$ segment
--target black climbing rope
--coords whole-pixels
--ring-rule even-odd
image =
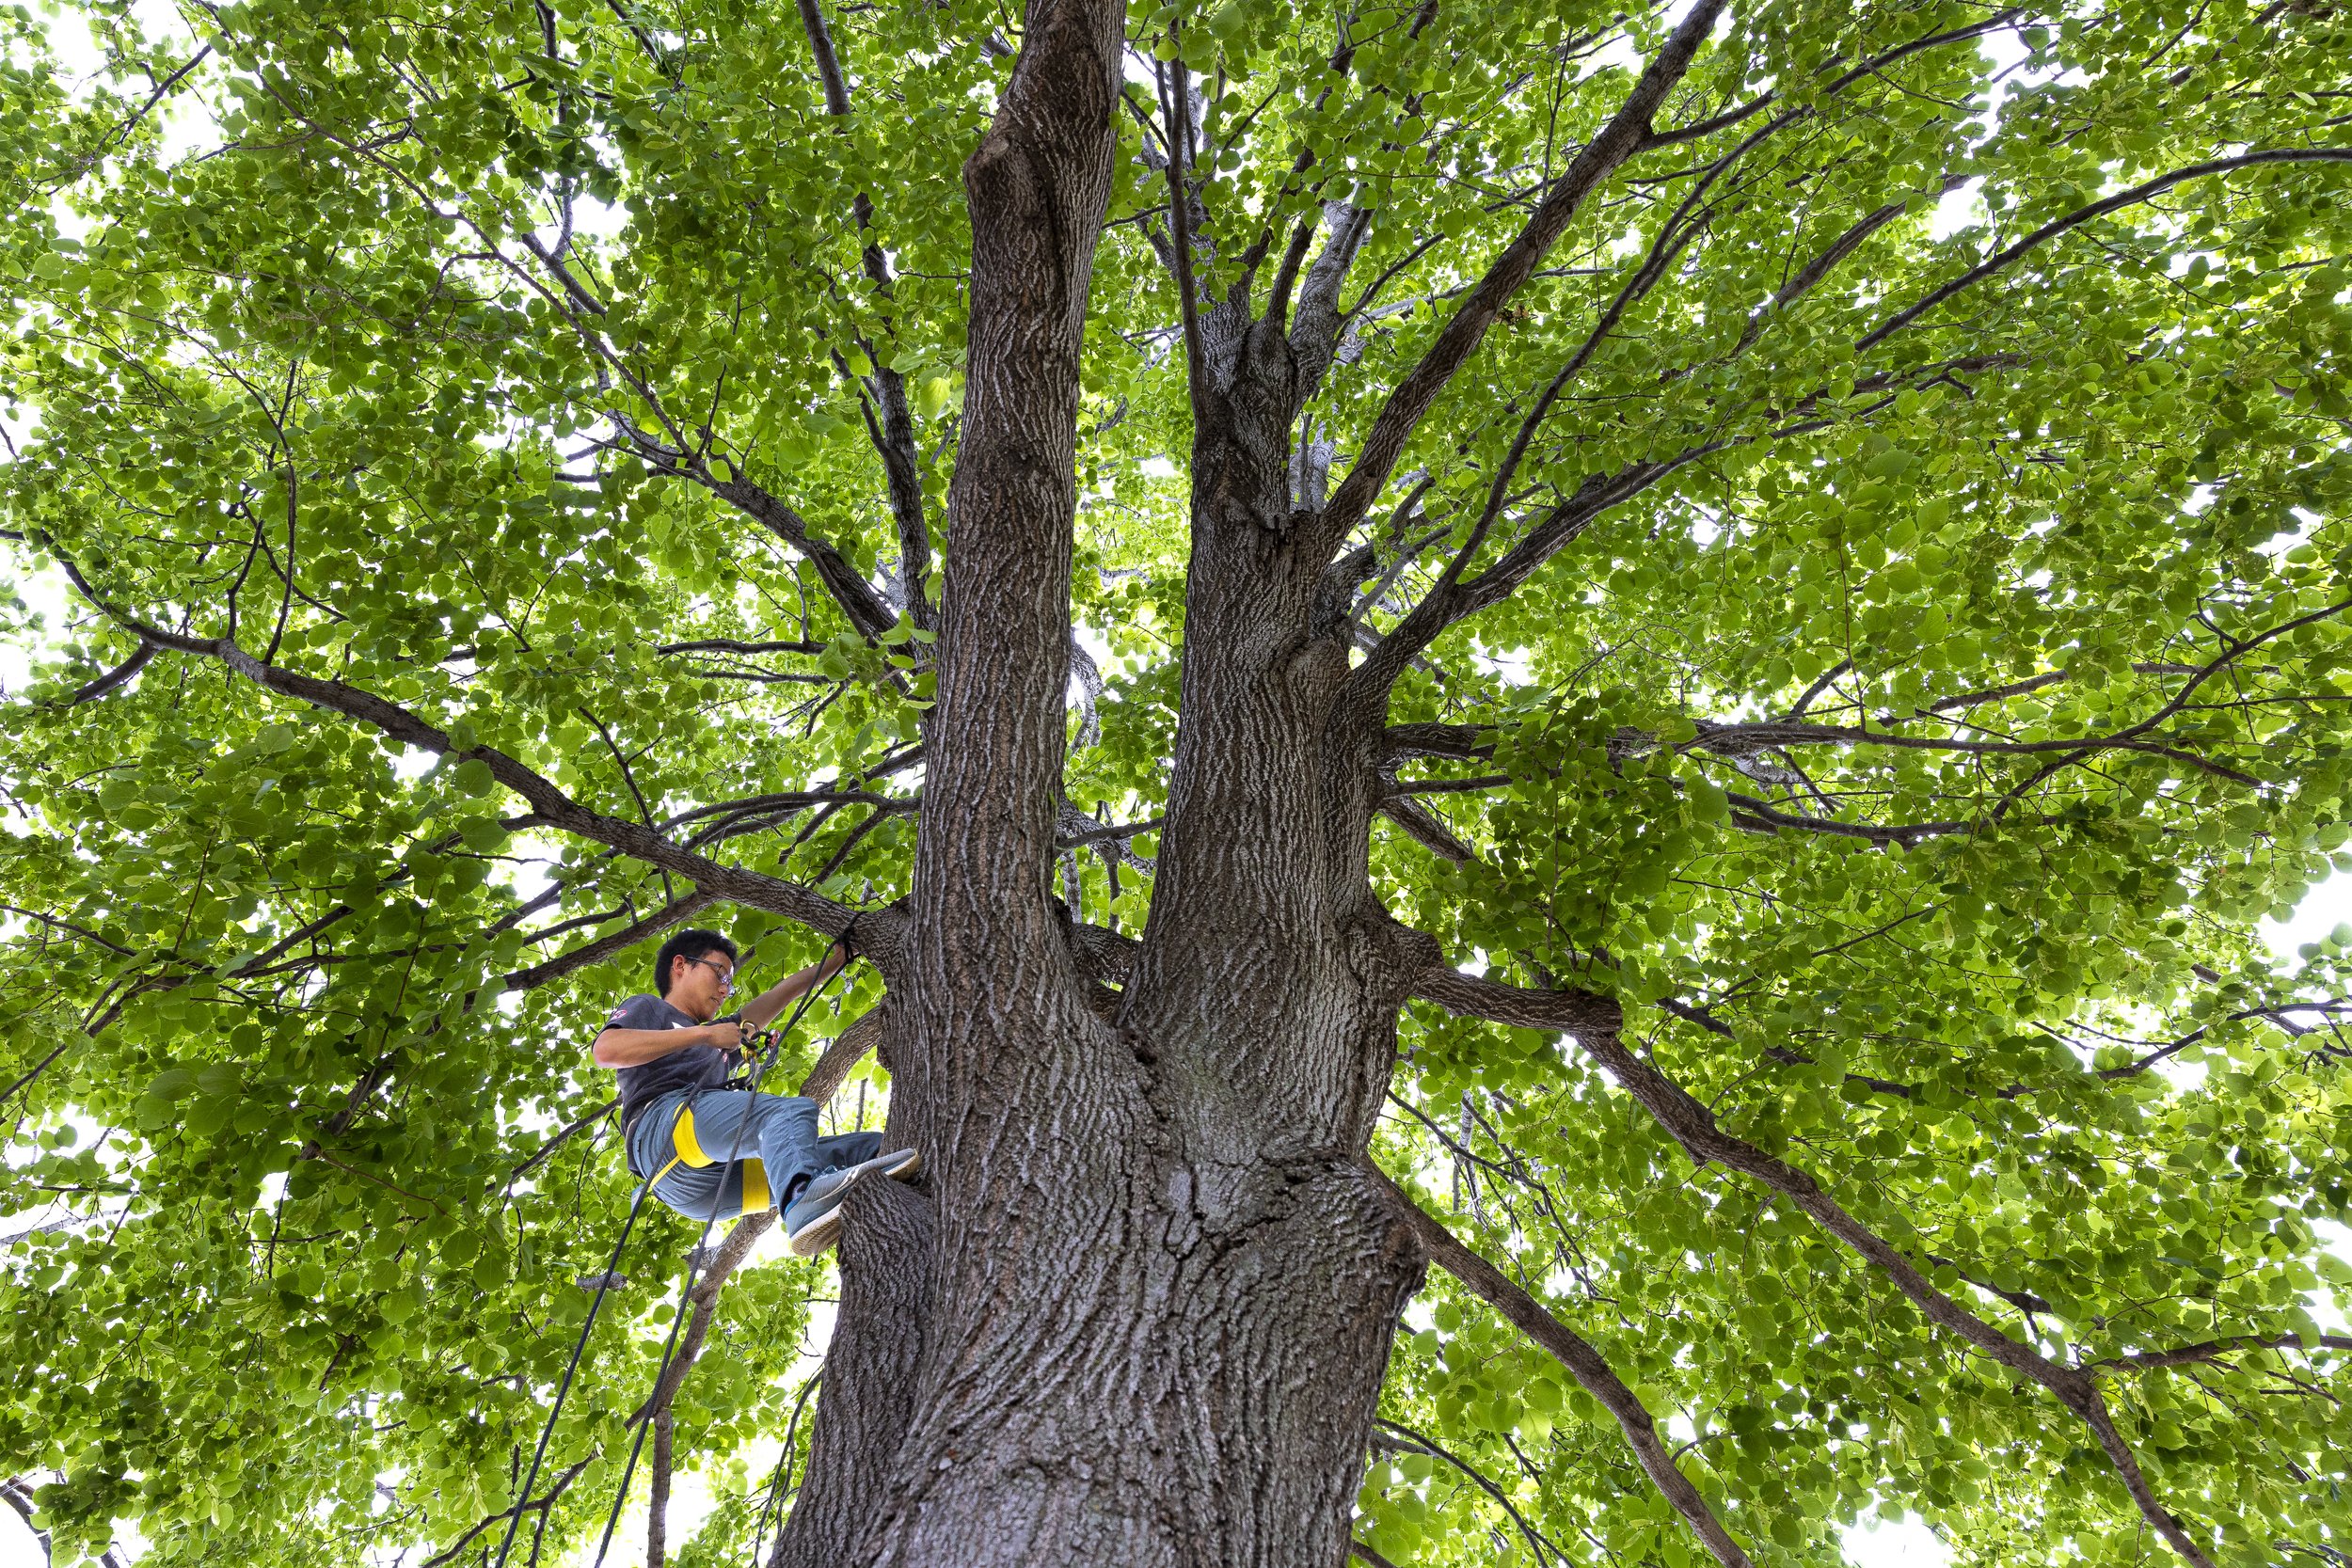
[[[822,1365],[800,1390],[776,1464],[770,1477],[753,1529],[751,1549],[748,1560],[752,1568],[758,1568],[771,1517],[780,1536],[784,1522],[783,1505],[793,1490],[792,1473],[794,1448],[802,1415],[810,1394],[823,1380]]]

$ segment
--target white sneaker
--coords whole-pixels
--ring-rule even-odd
[[[824,1171],[810,1180],[798,1197],[783,1212],[787,1250],[796,1257],[815,1257],[834,1243],[842,1223],[841,1205],[850,1188],[860,1180],[882,1177],[904,1179],[918,1173],[921,1163],[918,1151],[904,1149],[888,1152],[855,1165]]]

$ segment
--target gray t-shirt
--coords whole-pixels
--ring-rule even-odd
[[[720,1087],[729,1076],[735,1058],[718,1046],[691,1044],[644,1064],[617,1069],[624,1125],[631,1119],[639,1108],[660,1096],[677,1090],[693,1091]],[[628,998],[612,1012],[604,1027],[638,1030],[685,1029],[700,1026],[690,1015],[656,995],[639,995]]]

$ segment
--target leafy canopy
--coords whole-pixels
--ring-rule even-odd
[[[496,747],[606,820],[866,905],[906,888],[934,572],[913,555],[894,479],[940,543],[965,376],[961,162],[982,135],[1018,34],[997,6],[881,4],[831,15],[850,99],[831,108],[796,8],[704,2],[90,4],[54,23],[0,15],[10,638],[36,664],[6,706],[5,938],[6,1310],[16,1329],[0,1449],[68,1559],[135,1523],[155,1561],[336,1562],[455,1543],[503,1509],[630,1192],[584,1040],[692,891],[684,872],[551,822],[460,751]],[[2154,1490],[2217,1562],[2335,1559],[2345,1547],[2342,1226],[2352,1213],[2343,1015],[2351,929],[2275,962],[2254,927],[2347,861],[2349,12],[2327,0],[2018,8],[1763,0],[1734,8],[1665,110],[1425,420],[1367,527],[1357,614],[1367,641],[1392,631],[1487,515],[1465,569],[1534,562],[1522,585],[1445,633],[1398,684],[1394,721],[1473,727],[1408,757],[1373,851],[1380,896],[1466,964],[1618,997],[1632,1046],[1744,1139],[1804,1166],[1968,1307],[2059,1364],[2092,1369]],[[1623,98],[1669,16],[1503,0],[1334,10],[1229,0],[1135,11],[1120,176],[1090,299],[1073,620],[1102,678],[1072,713],[1071,805],[1108,825],[1155,817],[1177,715],[1190,436],[1166,214],[1171,72],[1189,72],[1203,292],[1256,287],[1298,225],[1364,224],[1335,363],[1299,429],[1298,500],[1312,505],[1462,293]],[[1841,1520],[1915,1510],[1970,1563],[2140,1561],[2148,1526],[2073,1415],[1940,1331],[1780,1195],[1688,1158],[1569,1042],[1414,1006],[1380,1160],[1613,1361],[1756,1561],[1835,1561]],[[1702,1552],[1585,1392],[1451,1280],[1437,1279],[1397,1346],[1356,1534],[1394,1562],[1694,1562]],[[739,1275],[677,1409],[678,1449],[720,1500],[689,1557],[739,1559],[797,1397],[820,1271],[770,1265]],[[664,1283],[692,1227],[653,1212],[550,1446],[550,1543],[597,1528],[667,1322]],[[1149,832],[1068,857],[1084,918],[1134,932],[1151,895]],[[210,640],[420,716],[453,751],[261,688]],[[716,906],[770,979],[818,949],[775,909]],[[1539,535],[1558,501],[1623,491],[1564,539]],[[87,28],[96,69],[68,70],[52,40]]]

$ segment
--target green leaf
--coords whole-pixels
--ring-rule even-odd
[[[198,1090],[198,1078],[196,1072],[185,1069],[170,1069],[159,1074],[151,1082],[146,1092],[150,1097],[168,1102],[183,1099]]]

